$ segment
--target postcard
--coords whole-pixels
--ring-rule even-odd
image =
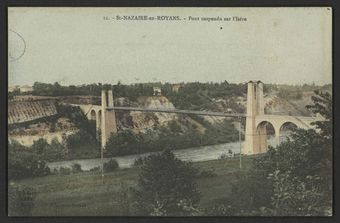
[[[8,7],[8,216],[329,216],[333,216],[332,73],[332,7],[318,7],[170,8],[40,7]]]

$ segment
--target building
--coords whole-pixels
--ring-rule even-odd
[[[172,86],[172,91],[174,92],[178,92],[183,86],[183,84],[175,84],[173,85]]]
[[[153,95],[156,96],[161,96],[161,88],[159,87],[153,87]]]
[[[24,85],[20,87],[20,92],[32,92],[33,91],[33,87],[28,85]]]
[[[33,91],[33,87],[28,85],[18,86],[20,85],[16,85],[14,86],[9,86],[8,88],[8,92],[11,92],[20,90],[20,92],[31,92]]]

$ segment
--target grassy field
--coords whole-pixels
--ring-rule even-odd
[[[123,192],[136,185],[140,169],[136,167],[128,169],[119,169],[113,172],[106,174],[103,182],[100,173],[96,172],[83,172],[75,174],[65,175],[56,175],[10,182],[9,187],[16,185],[24,185],[33,187],[36,193],[36,197],[34,201],[33,216],[94,216],[98,215],[102,216],[127,215],[121,211],[122,200],[126,201],[131,201],[130,194],[127,198]],[[223,159],[212,161],[198,162],[193,164],[201,171],[208,171],[214,173],[212,176],[202,176],[197,179],[198,188],[202,195],[201,200],[200,207],[207,208],[211,207],[220,200],[227,197],[230,192],[231,185],[236,179],[236,175],[240,172],[239,165],[239,161],[236,157],[232,159]],[[243,166],[242,171],[247,171],[252,159],[250,156],[243,158]],[[133,214],[133,209],[130,203],[130,214]],[[12,215],[10,210],[9,215]]]

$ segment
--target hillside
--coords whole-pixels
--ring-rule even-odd
[[[241,113],[246,113],[246,90],[245,85],[238,85],[225,82],[219,84],[213,83],[192,83],[176,85],[166,84],[160,85],[162,90],[162,96],[152,96],[151,84],[129,85],[111,86],[115,89],[114,98],[114,106],[129,106],[149,108],[201,110],[222,112]],[[89,92],[94,91],[94,95],[82,95],[82,90],[87,88],[86,84],[78,88],[69,88],[59,85],[71,95],[55,95],[50,93],[44,96],[44,88],[40,87],[38,92],[33,86],[33,95],[17,95],[8,103],[8,123],[10,124],[9,139],[13,139],[25,145],[30,145],[39,138],[44,138],[49,142],[56,137],[60,142],[78,130],[74,123],[66,117],[56,120],[51,123],[47,122],[45,118],[53,117],[58,114],[56,106],[60,103],[85,104],[91,104],[100,105],[100,96],[96,95],[101,91],[92,84]],[[118,131],[125,131],[131,130],[136,134],[144,134],[152,132],[156,136],[162,134],[184,135],[192,131],[198,131],[201,135],[214,126],[222,124],[227,119],[222,117],[204,117],[188,115],[182,115],[167,113],[151,113],[116,111]],[[318,88],[329,91],[331,86],[320,87],[316,86],[287,86],[267,85],[264,96],[266,114],[279,114],[308,116],[312,114],[304,107],[311,102],[311,96],[315,93],[312,91]],[[79,96],[71,93],[76,89]],[[20,124],[17,128],[15,124]]]
[[[36,101],[9,101],[8,106],[8,124],[21,123],[26,122],[45,117],[51,116],[57,114],[57,112],[54,100],[38,100]]]

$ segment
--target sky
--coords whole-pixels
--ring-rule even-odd
[[[250,80],[260,80],[265,83],[292,84],[302,84],[306,83],[327,84],[332,83],[331,38],[331,26],[332,10],[328,8],[15,8],[8,9],[9,45],[9,85],[31,85],[36,81],[50,83],[58,82],[63,85],[77,85],[91,83],[116,83],[120,81],[125,84],[151,82],[169,82],[173,83],[198,81],[203,82],[217,82],[226,81],[236,83],[246,82]],[[141,15],[154,16],[179,16],[180,21],[139,20],[117,21],[116,15],[121,16]],[[218,17],[224,19],[236,16],[246,18],[247,21],[202,21],[201,17]],[[200,21],[191,21],[188,16],[199,17]],[[111,20],[104,20],[105,15]]]

